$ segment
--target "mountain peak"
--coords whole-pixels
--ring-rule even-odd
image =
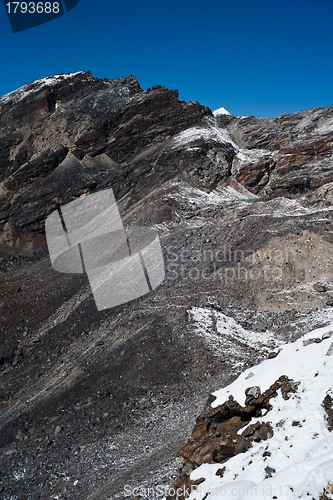
[[[215,116],[226,115],[231,115],[231,113],[227,111],[224,107],[220,107],[222,108],[216,109],[217,110],[213,111],[213,115]]]

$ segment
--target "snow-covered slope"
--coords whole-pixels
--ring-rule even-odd
[[[265,361],[258,365],[243,372],[236,381],[215,393],[216,399],[212,404],[213,408],[226,402],[231,395],[241,405],[245,404],[245,390],[250,387],[260,387],[261,393],[268,389],[280,376],[284,375],[293,380],[297,391],[285,400],[279,388],[277,397],[270,399],[273,408],[260,417],[252,419],[249,425],[259,422],[270,422],[274,435],[268,440],[256,442],[244,453],[240,453],[222,464],[226,468],[223,473],[215,474],[223,466],[219,464],[204,464],[191,473],[191,480],[201,482],[190,495],[190,500],[217,500],[231,495],[234,500],[244,499],[248,497],[282,499],[307,498],[319,498],[325,491],[329,493],[333,479],[333,437],[322,400],[331,401],[333,386],[333,364],[332,347],[333,323],[312,331],[293,343],[283,346],[277,357]],[[244,433],[245,426],[238,433]]]

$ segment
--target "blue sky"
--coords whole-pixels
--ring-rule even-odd
[[[5,7],[0,5],[0,23],[1,63],[0,96],[29,82],[52,74],[91,70],[94,77],[111,79],[132,74],[136,76],[143,89],[158,84],[179,90],[180,100],[197,101],[214,109],[223,106],[235,115],[275,116],[307,108],[333,105],[333,29],[333,2],[329,0],[265,0],[217,0],[207,0],[203,2],[183,0],[150,0],[144,1],[80,0],[79,4],[65,15],[39,27],[12,34]]]

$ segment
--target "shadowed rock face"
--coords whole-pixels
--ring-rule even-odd
[[[169,485],[177,474],[174,458],[185,441],[209,393],[231,381],[241,370],[270,355],[280,343],[296,338],[308,328],[329,320],[333,303],[332,272],[333,241],[331,225],[332,170],[331,163],[333,108],[317,109],[271,119],[224,117],[214,118],[210,110],[197,103],[179,102],[177,92],[159,86],[143,91],[133,76],[110,81],[94,79],[88,71],[69,75],[58,75],[28,85],[0,99],[0,319],[0,405],[2,496],[6,497],[86,499],[125,498],[124,485]],[[61,274],[52,269],[45,244],[44,220],[54,209],[81,196],[109,188],[114,191],[124,225],[154,226],[159,230],[167,277],[156,291],[127,304],[101,312],[97,311],[86,276]]]

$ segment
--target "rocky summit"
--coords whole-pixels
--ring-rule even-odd
[[[248,385],[250,399],[221,401],[215,410],[205,404],[210,393],[231,384],[240,374],[268,358],[273,362],[286,342],[295,344],[301,336],[333,322],[333,243],[332,224],[333,202],[333,107],[307,110],[274,118],[238,117],[213,112],[199,103],[179,101],[177,91],[158,86],[143,91],[134,75],[114,80],[93,78],[89,71],[50,77],[26,85],[0,98],[0,300],[1,334],[0,355],[1,499],[30,500],[41,498],[92,500],[154,498],[170,485],[190,484],[190,474],[207,462],[222,470],[226,460],[272,438],[272,424],[258,420],[261,411],[268,411],[278,391],[294,394],[298,387],[293,377],[281,372],[261,391],[259,382]],[[51,266],[45,235],[45,220],[52,212],[67,203],[112,187],[125,228],[134,224],[158,229],[165,267],[165,279],[157,289],[133,301],[102,311],[97,310],[86,275],[58,273]],[[324,401],[330,416],[331,399]]]

